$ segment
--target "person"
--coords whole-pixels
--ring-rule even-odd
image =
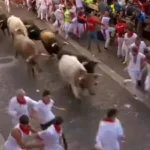
[[[98,150],[120,150],[120,142],[125,139],[124,132],[122,126],[120,122],[117,118],[118,110],[113,108],[108,110],[106,118],[105,118],[101,121],[100,121],[97,134],[96,136],[96,140],[95,149]]]
[[[122,50],[122,46],[124,38],[125,31],[126,23],[125,24],[122,20],[118,19],[116,26],[117,40],[118,44],[117,55],[120,59],[120,56],[122,58],[123,57]]]
[[[128,82],[131,82],[132,84],[132,89],[133,95],[135,99],[138,99],[137,94],[136,87],[138,83],[139,81],[140,83],[141,77],[141,71],[144,67],[145,63],[145,58],[144,54],[143,54],[139,52],[138,53],[138,49],[137,47],[133,47],[132,46],[131,51],[129,54],[129,62],[125,70],[127,70],[129,75],[131,79],[125,79],[124,82],[125,86]]]
[[[44,150],[67,150],[68,146],[65,138],[64,135],[62,128],[63,119],[60,117],[56,117],[52,125],[47,128],[46,130],[38,132],[38,134],[36,134],[36,137],[42,140],[44,144]]]
[[[147,74],[144,86],[145,91],[149,94],[147,95],[150,95],[150,55],[149,53],[146,57],[146,64],[147,70]]]
[[[87,17],[88,18],[83,18],[85,17],[81,18],[81,19],[87,22],[87,26],[88,36],[88,48],[90,51],[91,47],[91,41],[94,41],[96,44],[98,51],[101,52],[101,51],[98,38],[97,35],[96,29],[96,25],[98,24],[102,25],[102,23],[91,13],[92,14],[88,14]]]
[[[12,118],[12,122],[15,127],[18,123],[20,116],[25,115],[29,116],[29,110],[27,109],[33,109],[37,102],[31,99],[30,97],[26,96],[26,94],[24,90],[22,89],[18,89],[16,92],[16,96],[11,98],[10,102],[9,103],[8,109],[8,113]]]
[[[47,15],[47,5],[46,0],[39,0],[39,4],[38,13],[38,18],[42,19],[41,20],[45,19],[45,18]],[[46,16],[45,17],[45,15],[46,15]]]
[[[131,24],[128,24],[126,29],[127,31],[124,36],[124,39],[122,47],[122,52],[124,56],[124,60],[123,64],[126,64],[128,61],[129,50],[132,43],[133,44],[134,43],[137,36],[137,35],[135,32],[134,34],[133,27]]]
[[[66,9],[64,13],[65,22],[64,27],[65,35],[65,39],[69,39],[68,38],[69,34],[68,36],[69,33],[72,29],[72,13],[73,15],[71,8],[71,4],[69,3],[66,4]]]
[[[131,43],[131,47],[135,46],[138,47],[138,51],[143,54],[144,54],[144,50],[148,47],[147,46],[143,40],[142,42],[140,37],[138,37],[134,40],[136,41],[132,44]]]
[[[83,8],[81,8],[79,9],[78,10],[77,16],[78,20],[78,37],[80,38],[82,34],[86,31],[86,21],[80,18],[86,18],[85,12]]]
[[[59,34],[62,29],[63,31],[64,23],[64,16],[63,9],[63,5],[60,4],[58,9],[56,9],[56,11],[54,13],[56,19],[53,25],[57,32],[59,29]]]
[[[49,90],[44,90],[42,96],[42,100],[39,100],[35,106],[34,108],[35,114],[36,114],[42,129],[43,130],[47,129],[53,122],[55,118],[55,116],[51,110],[54,104],[54,102],[51,98],[51,95]]]
[[[36,133],[36,131],[30,126],[29,121],[29,117],[26,115],[22,115],[19,119],[19,124],[17,126],[13,128],[9,136],[4,145],[4,150],[21,150],[26,149],[37,148],[41,148],[43,147],[43,143],[41,142],[34,144],[26,145],[24,142],[24,138],[32,133]]]
[[[110,22],[109,12],[107,11],[106,10],[102,18],[101,23],[102,23],[101,27],[101,31],[106,40],[105,43],[104,49],[107,50],[108,50],[109,42],[110,44],[110,39],[112,35],[113,37],[115,33],[115,28],[109,26],[111,25],[109,24]],[[110,37],[110,32],[111,34],[111,35]]]

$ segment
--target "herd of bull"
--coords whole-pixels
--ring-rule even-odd
[[[0,14],[0,27],[4,34],[5,36],[5,30],[7,30],[8,34],[12,36],[12,39],[15,51],[15,56],[17,59],[19,55],[23,59],[27,65],[28,71],[31,74],[35,77],[37,71],[38,73],[42,71],[39,65],[39,59],[37,59],[41,56],[45,56],[50,58],[55,55],[58,60],[58,66],[60,73],[60,75],[65,82],[70,86],[74,95],[77,99],[82,99],[83,94],[83,91],[88,90],[91,96],[95,94],[93,89],[94,85],[98,85],[97,78],[101,75],[95,73],[94,70],[96,66],[99,62],[93,61],[82,55],[78,55],[71,53],[73,52],[68,51],[63,48],[64,45],[69,44],[66,42],[59,42],[57,39],[55,34],[48,30],[42,30],[34,24],[34,22],[28,20],[24,20],[24,21],[17,17],[12,15],[13,16],[8,17],[4,14]],[[35,42],[34,44],[33,40],[40,40],[48,53],[49,54],[42,53],[38,51],[35,47]]]

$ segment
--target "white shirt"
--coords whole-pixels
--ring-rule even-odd
[[[96,145],[99,146],[103,147],[104,149],[105,150],[120,150],[120,138],[123,138],[124,136],[124,132],[121,124],[119,120],[117,118],[115,122],[113,122],[101,121],[99,125],[98,134],[97,132],[96,141]]]
[[[132,33],[134,34],[130,37],[127,36],[127,33],[125,33],[124,38],[124,44],[127,46],[129,46],[134,43],[137,36],[137,34],[136,33]]]
[[[40,8],[41,9],[46,9],[47,8],[46,1],[47,0],[40,0],[40,5],[41,3]]]
[[[38,134],[44,143],[44,150],[63,150],[65,149],[61,146],[60,141],[61,136],[60,138],[60,136],[56,131],[53,125],[52,125],[47,129],[45,130],[38,133]]]
[[[77,0],[75,1],[76,3],[76,7],[78,8],[83,7],[83,5],[82,0]]]
[[[37,113],[37,115],[39,119],[40,124],[45,124],[55,118],[55,116],[52,112],[51,110],[54,103],[55,102],[51,99],[49,104],[44,104],[42,100],[39,100],[37,104],[34,108],[34,109]]]
[[[12,98],[9,103],[8,109],[8,113],[12,118],[13,123],[14,125],[18,124],[19,118],[23,115],[28,115],[29,117],[29,111],[28,111],[29,109],[34,107],[34,106],[38,103],[30,98],[31,97],[25,96],[25,98],[27,102],[27,104],[20,104],[17,102],[17,98],[15,97]]]
[[[64,16],[63,11],[64,10],[58,9],[54,12],[54,14],[56,18],[56,20],[64,20]]]
[[[102,17],[101,23],[102,21],[103,25],[101,25],[101,28],[104,29],[108,29],[109,25],[109,22],[110,18],[108,17]]]
[[[134,61],[134,58],[132,53],[130,51],[129,56],[130,61],[129,59],[128,69],[131,70],[136,71],[140,71],[141,69],[141,62],[144,58],[145,60],[145,55],[141,53],[138,53],[136,60],[136,64]]]
[[[144,54],[144,49],[148,47],[147,46],[144,41],[141,41],[139,47],[139,52]],[[137,45],[134,43],[132,44],[131,44],[130,48],[135,47]]]

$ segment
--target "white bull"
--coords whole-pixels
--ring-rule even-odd
[[[24,24],[21,20],[21,19],[17,17],[12,15],[12,16],[9,17],[7,21],[7,25],[9,29],[9,31],[12,35],[13,39],[14,38],[14,34],[16,31],[17,30],[21,30],[24,36],[28,36],[28,33],[26,28]]]
[[[95,94],[92,87],[93,79],[96,79],[99,75],[100,74],[95,74],[87,73],[87,72],[83,65],[78,61],[77,57],[73,56],[65,55],[63,55],[59,61],[59,68],[60,74],[63,80],[71,86],[72,91],[74,95],[77,99],[81,99],[81,95],[82,95],[84,89],[87,89],[91,95],[93,95]]]

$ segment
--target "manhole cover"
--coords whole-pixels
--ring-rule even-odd
[[[12,58],[4,58],[0,59],[0,64],[8,63],[12,61]]]

